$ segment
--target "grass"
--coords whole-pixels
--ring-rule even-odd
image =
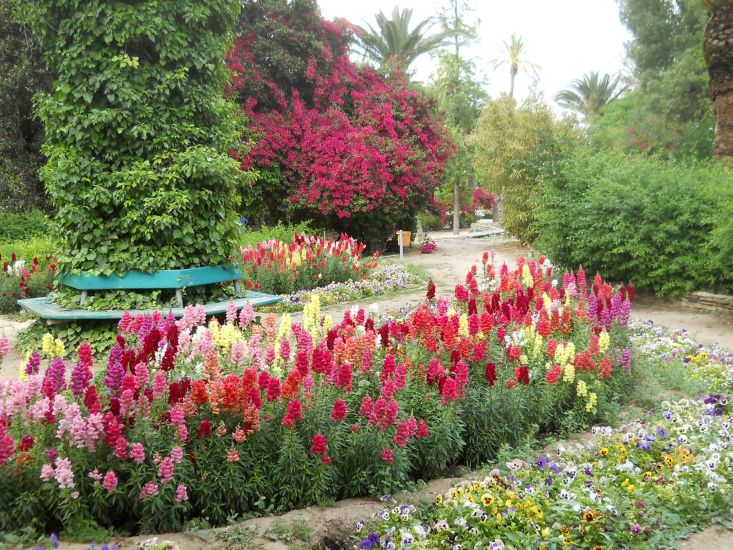
[[[239,525],[216,531],[215,537],[220,541],[227,550],[253,550],[258,547],[256,544],[256,526],[248,526]]]
[[[272,522],[270,527],[265,533],[265,537],[271,540],[284,543],[292,550],[297,550],[310,548],[310,542],[313,537],[313,531],[309,524],[303,520],[298,520],[291,523],[287,524],[281,519],[277,519]]]

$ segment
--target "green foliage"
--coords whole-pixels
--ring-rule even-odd
[[[40,149],[43,138],[43,126],[33,115],[33,96],[37,91],[50,89],[51,75],[45,68],[40,43],[20,20],[18,7],[23,5],[19,0],[0,0],[0,206],[0,210],[21,211],[28,208],[47,207],[47,201],[38,174],[43,161]],[[0,241],[8,237],[3,235],[4,226],[0,223]]]
[[[56,218],[65,241],[61,263],[63,270],[84,270],[105,274],[213,265],[227,262],[237,239],[238,163],[226,154],[238,144],[241,123],[233,105],[222,98],[228,75],[223,61],[231,39],[230,31],[239,8],[236,0],[172,1],[125,3],[101,0],[70,6],[65,0],[35,0],[27,4],[29,23],[45,48],[48,64],[59,73],[51,93],[38,97],[38,114],[47,129],[44,150],[49,159],[41,174],[58,213]]]
[[[25,354],[41,348],[41,341],[44,334],[49,333],[64,343],[65,350],[68,355],[74,354],[82,343],[89,342],[92,346],[95,356],[104,357],[109,351],[114,343],[117,332],[117,321],[83,321],[54,325],[47,325],[43,320],[37,320],[18,333],[17,348]]]
[[[634,64],[635,89],[621,100],[612,103],[591,127],[591,135],[597,148],[603,151],[612,145],[631,151],[649,151],[676,158],[707,158],[711,157],[715,119],[708,93],[708,73],[703,57],[703,30],[708,17],[699,0],[620,0],[621,18],[634,36],[628,47],[628,53]]]
[[[417,57],[435,50],[450,43],[451,31],[447,29],[427,34],[434,22],[433,18],[424,19],[411,28],[412,9],[400,9],[395,6],[389,19],[381,10],[376,16],[377,29],[367,24],[368,29],[362,31],[359,37],[359,41],[365,57],[384,67],[394,62],[401,70],[406,70]]]
[[[555,170],[557,165],[575,145],[576,132],[568,120],[556,121],[549,107],[532,99],[519,107],[511,97],[504,96],[487,104],[470,139],[476,151],[474,162],[479,185],[496,194],[501,195],[504,213],[504,226],[508,232],[528,243],[538,238],[539,228],[536,217],[541,201],[542,184]]]
[[[547,182],[540,219],[542,236],[537,247],[562,265],[575,267],[581,265],[589,272],[601,271],[612,281],[633,281],[637,287],[665,295],[704,289],[733,292],[730,255],[724,253],[724,246],[730,246],[724,235],[731,235],[731,218],[725,214],[731,211],[733,200],[730,171],[721,165],[704,164],[686,165],[643,156],[635,157],[612,151],[603,154],[581,150]]]
[[[238,242],[241,247],[251,246],[255,246],[259,243],[271,240],[277,240],[285,242],[290,242],[296,233],[316,234],[321,232],[320,228],[316,228],[311,220],[307,220],[299,223],[293,223],[278,221],[277,225],[271,226],[262,226],[255,229],[245,227],[241,230]]]
[[[22,239],[15,241],[5,242],[0,241],[0,264],[5,261],[9,261],[13,252],[18,258],[30,261],[35,257],[42,259],[48,258],[52,259],[58,255],[58,244],[46,236],[41,237],[35,237],[28,239]]]
[[[442,217],[438,214],[433,213],[425,211],[418,213],[418,219],[420,222],[424,231],[438,231],[444,229],[444,224],[442,221]]]
[[[43,212],[37,209],[20,212],[4,212],[0,211],[0,243],[10,241],[23,241],[35,237],[40,237],[47,236],[50,231],[50,224],[48,219]]]

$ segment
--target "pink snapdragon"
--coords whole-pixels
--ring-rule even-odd
[[[159,488],[157,484],[151,481],[145,483],[140,492],[140,500],[144,500],[148,497],[153,496],[157,496],[159,493]]]
[[[74,488],[74,475],[72,469],[71,460],[68,458],[59,458],[56,459],[56,466],[53,477],[55,478],[59,485],[60,489]]]
[[[176,500],[179,502],[183,502],[188,500],[188,496],[187,489],[186,485],[182,484],[179,484],[176,489]]]
[[[108,471],[105,475],[102,482],[103,487],[110,493],[114,492],[118,484],[118,479],[114,471]]]
[[[158,469],[158,474],[162,483],[168,483],[172,478],[174,473],[174,469],[173,460],[169,457],[167,457],[162,460]]]

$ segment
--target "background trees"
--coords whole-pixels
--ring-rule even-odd
[[[708,94],[708,77],[702,51],[702,38],[707,16],[698,0],[620,0],[620,16],[634,37],[628,46],[628,53],[633,66],[634,86],[626,95],[606,108],[603,116],[591,130],[599,148],[619,147],[632,152],[653,152],[676,158],[710,158],[712,151],[714,116]]]
[[[606,74],[602,76],[597,72],[591,72],[586,74],[580,79],[573,81],[569,88],[558,93],[555,99],[563,107],[579,113],[586,119],[599,114],[603,108],[620,95],[619,86],[619,77]]]
[[[413,13],[411,9],[400,9],[395,5],[390,19],[381,10],[376,16],[377,29],[368,24],[368,29],[361,29],[357,36],[366,58],[384,67],[391,62],[405,72],[411,63],[418,57],[426,53],[432,52],[439,48],[450,44],[451,31],[445,28],[441,31],[429,33],[435,22],[431,17],[418,22],[411,30],[410,25]]]
[[[0,0],[0,210],[19,211],[30,208],[47,206],[46,196],[38,175],[43,159],[40,149],[43,138],[43,125],[33,117],[33,95],[40,90],[49,90],[52,77],[45,68],[42,49],[36,38],[21,20],[20,5],[16,0]]]
[[[444,32],[451,35],[452,47],[438,53],[439,64],[437,70],[437,76],[430,89],[436,98],[438,108],[445,113],[446,123],[451,129],[452,137],[456,144],[456,151],[447,166],[445,179],[438,191],[438,196],[444,204],[453,204],[453,234],[459,233],[462,206],[470,202],[471,196],[470,189],[475,183],[473,164],[473,148],[466,138],[474,127],[487,96],[476,75],[474,62],[463,55],[464,47],[477,40],[476,29],[476,21],[470,22],[466,20],[471,10],[466,1],[450,0],[442,10],[439,17]]]
[[[710,19],[705,27],[704,36],[704,56],[708,68],[710,80],[710,94],[716,113],[715,144],[714,152],[716,156],[729,158],[733,157],[733,0],[702,0],[703,5],[710,15]]]
[[[526,48],[520,36],[513,34],[508,42],[503,41],[505,51],[503,58],[496,59],[494,62],[494,69],[503,66],[507,66],[509,70],[510,82],[508,93],[510,97],[514,96],[516,78],[521,71],[531,77],[536,79],[539,66],[527,59],[526,54]]]

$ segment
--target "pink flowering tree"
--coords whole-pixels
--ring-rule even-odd
[[[249,209],[271,215],[313,219],[377,245],[398,226],[408,229],[418,208],[425,205],[440,182],[453,148],[444,124],[435,115],[434,105],[397,70],[384,75],[373,68],[356,66],[347,56],[354,29],[345,22],[331,23],[321,18],[315,5],[307,9],[266,2],[248,3],[243,10],[229,64],[233,72],[231,90],[250,119],[252,146],[240,159],[243,170],[257,169],[261,175],[253,185]]]

